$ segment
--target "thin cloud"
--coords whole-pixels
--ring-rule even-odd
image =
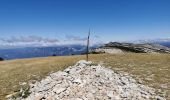
[[[46,46],[50,45],[48,46],[52,45],[56,45],[60,43],[61,42],[57,39],[48,38],[44,38],[39,36],[25,36],[15,37],[13,36],[9,38],[0,38],[0,46]]]
[[[93,36],[96,38],[102,38],[98,35]]]
[[[88,39],[85,37],[76,36],[72,35],[67,35],[64,37],[68,40],[77,41],[84,41]]]
[[[50,43],[59,42],[59,40],[57,39],[45,38],[37,36],[29,36],[25,37],[23,36],[17,37],[11,36],[13,37],[7,38],[3,39],[5,38],[0,38],[0,41],[7,43],[16,43],[20,42],[24,43],[37,42],[46,42]]]

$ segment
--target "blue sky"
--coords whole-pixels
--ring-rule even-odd
[[[13,39],[18,40],[23,37],[26,38],[31,36],[40,37],[47,40],[50,39],[57,39],[63,42],[69,43],[70,41],[74,43],[85,40],[83,39],[87,34],[89,27],[91,28],[93,41],[97,42],[120,41],[136,40],[140,39],[144,39],[165,38],[170,37],[170,0],[0,0],[0,39],[7,39],[5,40]]]

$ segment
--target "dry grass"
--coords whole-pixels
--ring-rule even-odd
[[[104,60],[103,60],[106,66],[111,66],[114,70],[126,72],[131,74],[135,78],[139,81],[142,81],[142,84],[144,84],[154,88],[157,89],[157,93],[164,96],[168,99],[170,99],[170,55],[166,54],[127,54],[125,55],[112,55],[104,57]]]
[[[137,79],[143,80],[142,81],[142,83],[150,86],[156,88],[159,93],[159,89],[166,93],[166,95],[167,99],[170,92],[170,55],[166,54],[134,54],[130,53],[128,54],[117,54],[113,55],[103,54],[90,55],[90,60],[97,62],[102,62],[106,65],[118,71],[120,71],[127,72],[131,74]],[[14,60],[8,61],[4,61],[0,62],[0,100],[3,100],[5,96],[19,90],[20,87],[19,82],[27,82],[31,80],[39,80],[48,75],[48,73],[60,70],[62,70],[69,66],[74,64],[77,60],[85,59],[85,56],[81,55],[79,56],[74,56],[56,57],[36,58],[32,59]]]

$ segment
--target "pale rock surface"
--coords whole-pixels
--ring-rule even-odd
[[[30,90],[31,94],[25,99],[21,98],[18,98],[18,100],[66,100],[147,100],[160,98],[159,96],[156,96],[153,89],[150,88],[141,84],[139,84],[130,76],[126,74],[126,75],[116,72],[108,68],[102,67],[104,66],[93,64],[91,61],[87,62],[83,60],[81,60],[74,65],[69,67],[63,71],[59,71],[51,74],[41,81],[30,85],[31,86]]]
[[[104,53],[115,54],[124,53],[121,49],[113,48],[98,48],[92,51],[95,51],[93,52],[100,53]]]

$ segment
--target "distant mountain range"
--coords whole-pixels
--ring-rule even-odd
[[[133,41],[133,43],[150,43],[159,44],[165,46],[170,47],[170,38],[166,38],[162,39],[153,39],[141,40]]]
[[[86,46],[82,45],[62,45],[64,46],[59,46],[43,47],[34,47],[18,48],[2,49],[0,49],[0,57],[6,60],[15,59],[29,58],[38,57],[56,56],[72,55],[84,54],[86,51]]]
[[[15,48],[11,47],[13,48],[8,47],[7,49],[7,47],[3,48],[1,46],[0,51],[0,58],[2,58],[6,60],[15,59],[29,58],[38,57],[56,56],[75,55],[84,54],[86,51],[86,46],[84,45],[74,44],[76,45],[62,45],[58,46],[42,47],[21,47],[23,48],[19,47]],[[137,42],[139,43],[154,43],[169,47],[170,47],[170,39],[159,39],[155,40],[141,40]],[[89,49],[93,49],[98,47],[102,45],[103,44],[94,45]]]
[[[170,42],[160,42],[162,43],[158,43],[162,45],[170,48]]]

